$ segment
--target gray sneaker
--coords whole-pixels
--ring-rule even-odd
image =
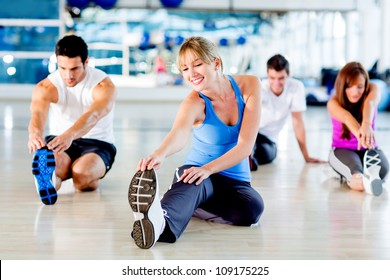
[[[155,244],[165,227],[165,220],[159,197],[159,187],[156,173],[153,168],[152,170],[138,171],[136,173],[131,180],[128,193],[128,200],[135,217],[135,223],[134,221],[132,236],[137,246],[143,249],[149,249]]]

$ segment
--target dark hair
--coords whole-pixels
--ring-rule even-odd
[[[285,70],[288,75],[290,71],[289,68],[289,63],[287,59],[283,56],[279,54],[277,54],[273,56],[267,61],[267,71],[270,69],[272,69],[278,72],[284,70]]]
[[[369,76],[367,72],[363,66],[358,62],[349,62],[340,70],[337,76],[334,87],[335,91],[335,96],[341,107],[349,111],[354,116],[356,120],[360,123],[362,122],[363,114],[362,116],[364,101],[368,95],[369,83]],[[365,80],[365,88],[362,96],[357,103],[350,103],[346,95],[346,88],[352,85],[355,80],[359,77],[359,74],[363,76]],[[350,139],[350,131],[344,123],[343,125],[342,134],[342,138],[346,139]]]
[[[55,51],[56,56],[65,56],[71,58],[78,57],[79,55],[83,64],[84,64],[88,57],[88,47],[84,40],[80,37],[75,35],[68,35],[66,36],[65,36],[57,42],[56,46]]]

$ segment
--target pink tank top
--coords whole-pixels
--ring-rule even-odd
[[[350,134],[350,139],[347,139],[341,138],[342,132],[342,123],[339,121],[333,118],[331,118],[333,128],[332,139],[332,148],[343,148],[347,149],[356,150],[358,149],[358,141],[356,137],[351,133]],[[372,129],[375,130],[375,119],[376,115],[375,113],[372,124]],[[377,147],[377,143],[374,143],[374,146]]]

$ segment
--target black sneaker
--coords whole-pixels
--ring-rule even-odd
[[[128,200],[135,217],[135,223],[134,221],[132,236],[137,246],[143,249],[149,249],[156,243],[160,235],[163,231],[165,227],[165,220],[164,215],[158,195],[159,195],[159,189],[156,172],[153,170],[138,171],[133,177],[130,183],[128,194]]]

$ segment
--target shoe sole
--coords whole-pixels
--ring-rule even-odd
[[[373,195],[377,196],[381,195],[382,191],[383,191],[382,182],[380,179],[376,179],[371,182],[371,188]]]
[[[42,202],[47,205],[53,205],[57,200],[57,192],[51,181],[53,173],[55,170],[55,160],[54,155],[52,151],[45,148],[43,148],[36,151],[33,158],[32,165],[32,174],[35,176],[36,182],[37,191],[39,195]]]
[[[138,247],[144,249],[149,249],[154,245],[155,241],[155,232],[154,227],[148,216],[148,212],[156,196],[157,192],[157,183],[155,171],[153,170],[138,171],[133,177],[130,184],[128,194],[128,200],[133,212],[134,212],[136,216],[139,212],[143,214],[143,218],[134,222],[132,235],[135,242]]]
[[[370,185],[371,191],[373,195],[378,196],[382,193],[383,189],[382,185],[382,181],[379,176],[379,175],[381,160],[378,153],[374,150],[368,150],[365,154],[363,159],[364,165],[365,174],[370,177]]]

